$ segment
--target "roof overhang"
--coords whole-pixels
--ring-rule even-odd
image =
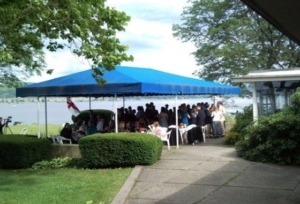
[[[233,78],[233,82],[238,83],[250,83],[257,82],[276,81],[289,81],[300,80],[300,69],[286,69],[284,70],[265,70],[253,71],[249,72],[249,74],[242,76]]]
[[[298,20],[300,19],[300,0],[244,0],[240,0],[243,2],[256,12],[259,14],[275,27],[288,37],[295,42],[300,45],[300,28]]]

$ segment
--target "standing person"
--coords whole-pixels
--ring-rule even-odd
[[[213,133],[213,137],[216,138],[221,137],[223,134],[221,123],[221,113],[217,108],[215,105],[212,109],[212,115],[211,113],[212,119]]]
[[[198,114],[197,117],[197,126],[201,127],[205,125],[205,120],[206,116],[205,113],[201,108],[200,104],[198,104],[197,107]]]
[[[187,107],[185,106],[182,107],[181,118],[181,122],[186,126],[190,125],[189,124],[190,115],[189,115],[187,111]]]
[[[191,124],[195,124],[196,126],[198,119],[198,113],[197,106],[196,106],[192,108],[191,113]]]
[[[3,119],[4,118],[0,117],[0,135],[3,135],[3,129],[4,125],[2,121]]]
[[[212,133],[212,119],[211,115],[210,106],[208,103],[205,103],[204,106],[205,106],[205,110],[204,111],[206,115],[205,119],[205,123],[207,128],[206,127],[207,136],[210,136]]]
[[[90,120],[86,121],[86,124],[87,126],[90,121],[92,122],[92,125],[96,127],[97,123],[97,118],[93,111],[94,110],[89,110],[89,119]]]
[[[221,114],[221,119],[220,119],[223,132],[222,136],[225,136],[225,120],[226,110],[223,105],[221,101],[218,101],[217,103],[217,107],[219,111]]]
[[[104,130],[104,122],[100,115],[97,115],[97,122],[96,131],[102,133]]]
[[[159,117],[159,123],[161,127],[168,127],[168,116],[167,109],[165,107],[161,107],[161,111],[158,117]]]

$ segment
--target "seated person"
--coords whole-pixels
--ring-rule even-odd
[[[73,138],[76,142],[77,141],[82,137],[86,135],[87,128],[86,127],[85,122],[81,122],[83,123],[80,125],[78,130],[73,132]]]
[[[157,136],[161,136],[161,126],[160,126],[158,121],[156,121],[151,125],[153,133]]]
[[[106,131],[103,132],[115,132],[115,121],[114,120],[110,120],[109,123],[108,127],[107,127]]]
[[[83,120],[79,119],[75,125],[73,131],[78,131],[83,122]]]
[[[145,118],[143,117],[141,117],[135,121],[134,131],[137,132],[145,131],[145,129],[148,125],[146,124],[148,124]]]
[[[66,123],[62,130],[61,129],[60,136],[61,136],[68,139],[71,139],[72,143],[76,143],[76,139],[75,141],[73,137],[71,125],[68,123]]]
[[[88,124],[87,131],[87,135],[91,135],[97,133],[97,131],[96,127],[95,127],[93,122],[90,120]]]
[[[126,130],[125,122],[123,121],[119,121],[118,126],[118,132],[128,132],[127,128]]]
[[[103,126],[104,128],[104,122],[100,115],[98,115],[97,118],[97,122],[96,131],[99,132],[103,132],[104,130]]]
[[[4,123],[2,122],[3,118],[1,116],[0,118],[0,135],[3,135],[3,130],[2,130],[4,126]]]

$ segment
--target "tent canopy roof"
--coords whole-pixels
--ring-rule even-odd
[[[243,2],[259,14],[274,26],[288,37],[295,42],[300,45],[300,27],[298,21],[300,18],[300,0],[271,0],[273,1],[267,0],[240,0]]]
[[[46,81],[29,85],[27,86],[16,89],[16,97],[43,96],[92,96],[96,97],[101,96],[113,96],[114,94],[127,96],[150,95],[161,95],[190,94],[240,94],[240,88],[223,84],[181,76],[160,71],[148,68],[141,68],[118,66],[114,70],[105,72],[103,77],[107,83],[103,85],[98,85],[94,78],[93,79],[91,69]]]

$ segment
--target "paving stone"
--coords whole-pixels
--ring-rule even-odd
[[[180,170],[163,169],[145,168],[140,174],[138,181],[139,181],[158,182],[159,183],[170,179],[175,177],[181,173],[183,172]]]
[[[240,176],[227,184],[230,186],[253,187],[263,188],[276,189],[283,189],[294,190],[300,181],[300,171],[296,169],[270,164],[264,164],[256,163],[256,164],[249,166],[244,173]]]
[[[201,162],[197,161],[193,161],[175,160],[160,160],[160,161],[151,166],[151,168],[155,168],[170,169],[177,170],[184,169],[188,169],[199,164]]]
[[[247,188],[227,187],[222,187],[208,196],[203,200],[199,202],[196,203],[221,204],[219,203],[226,204],[270,204],[268,203],[277,204],[284,204],[286,200],[286,199],[290,193],[290,191],[284,190],[276,190],[257,188]]]
[[[209,194],[216,190],[218,188],[217,186],[201,185],[197,185],[175,184],[166,184],[164,183],[153,188],[140,194],[137,198],[138,199],[155,199],[160,201],[157,203],[172,203],[176,202],[181,203],[194,203],[204,198]]]
[[[226,171],[241,172],[246,171],[244,170],[252,164],[249,162],[245,162],[227,161],[204,161],[192,168],[190,169],[193,170],[200,170],[213,172],[214,171]]]

